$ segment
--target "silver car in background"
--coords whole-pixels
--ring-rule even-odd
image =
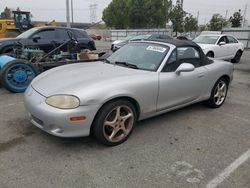
[[[137,121],[152,117],[161,114],[201,101],[205,101],[210,107],[217,108],[223,104],[226,98],[229,85],[233,77],[233,65],[228,62],[208,59],[204,54],[199,46],[190,41],[169,40],[165,41],[157,40],[159,41],[140,41],[127,44],[104,61],[99,61],[88,63],[81,63],[63,66],[55,68],[43,73],[34,79],[25,93],[25,105],[30,115],[32,124],[53,135],[61,137],[80,137],[92,134],[97,140],[103,144],[111,146],[117,145],[123,142],[129,137],[133,130]]]

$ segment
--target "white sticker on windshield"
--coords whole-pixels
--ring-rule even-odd
[[[148,50],[157,52],[164,53],[167,49],[163,47],[155,46],[148,46],[146,50]]]

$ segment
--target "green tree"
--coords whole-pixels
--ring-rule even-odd
[[[144,10],[145,12],[146,20],[147,18],[145,25],[146,23],[146,27],[150,28],[154,28],[165,27],[169,20],[172,3],[172,1],[168,0],[156,0],[158,1],[152,0],[144,0],[145,4]]]
[[[10,9],[7,7],[6,6],[4,10],[0,15],[0,17],[3,19],[12,19],[13,17],[12,18],[12,13],[11,9]]]
[[[192,16],[194,15],[188,14],[189,15],[185,17],[184,22],[184,26],[185,32],[196,31],[198,30],[198,23],[197,19]]]
[[[206,31],[208,27],[205,23],[205,25],[199,25],[198,29],[200,32],[205,31]]]
[[[108,7],[104,9],[102,18],[105,23],[108,27],[113,27],[117,29],[123,29],[128,27],[128,13],[129,15],[128,8],[128,0],[112,0],[112,1],[108,6]]]
[[[242,23],[243,18],[241,14],[241,9],[238,9],[240,10],[236,12],[233,14],[234,15],[230,17],[229,21],[231,22],[233,28],[234,27],[240,27]]]
[[[167,22],[169,17],[169,13],[172,5],[171,0],[163,0],[159,1],[151,0],[113,0],[103,12],[103,20],[108,27],[112,27],[117,29],[132,28],[149,28],[164,27]]]
[[[218,14],[214,14],[211,19],[209,23],[209,29],[213,31],[218,31],[222,30],[222,28],[226,26],[228,24],[227,20],[222,17],[222,15]]]
[[[174,5],[173,7],[170,14],[170,18],[173,24],[173,30],[176,34],[177,36],[177,32],[183,32],[184,30],[184,18],[187,13],[182,9],[182,5],[180,1],[181,0],[177,0],[176,3],[175,7]]]
[[[130,0],[128,3],[129,7],[128,20],[128,26],[131,28],[143,28],[145,23],[147,22],[146,16],[144,10],[144,0]]]

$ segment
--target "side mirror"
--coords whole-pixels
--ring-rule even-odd
[[[181,72],[191,72],[195,70],[195,69],[194,65],[193,65],[189,63],[182,63],[177,69],[175,72],[176,74],[180,75]]]
[[[41,37],[38,35],[34,35],[32,38],[32,39],[34,42],[38,42],[39,39],[40,41]]]
[[[226,42],[222,41],[218,44],[221,45],[219,46],[226,45]]]

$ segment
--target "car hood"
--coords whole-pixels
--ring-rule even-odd
[[[41,94],[46,97],[59,94],[64,94],[80,96],[84,92],[91,92],[91,90],[95,90],[96,88],[100,88],[104,86],[109,86],[124,80],[131,80],[131,75],[145,74],[149,72],[147,71],[138,70],[110,64],[109,64],[98,61],[97,62],[83,63],[78,63],[71,65],[67,65],[55,68],[45,72],[41,74],[33,80],[31,84],[34,89]],[[129,78],[125,77],[129,76]]]
[[[8,42],[12,42],[19,41],[19,39],[15,38],[2,38],[1,40],[0,38],[0,43],[8,41]]]
[[[213,44],[207,44],[197,43],[203,50],[206,49],[216,46]]]
[[[117,44],[123,42],[123,40],[117,40],[112,43],[113,44]]]

